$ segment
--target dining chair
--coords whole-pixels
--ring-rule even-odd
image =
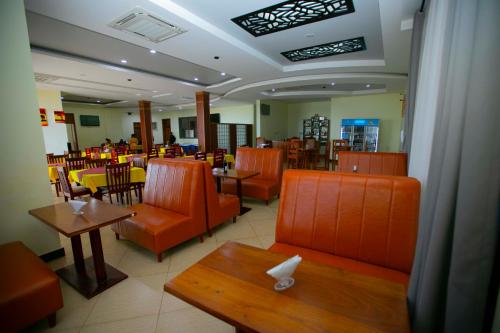
[[[71,158],[78,158],[82,156],[81,151],[79,150],[75,150],[68,152],[68,157]]]
[[[119,163],[118,158],[118,152],[114,149],[112,149],[110,155],[111,153],[111,157],[110,162],[112,164],[117,164]]]
[[[173,148],[166,148],[165,151],[164,156],[162,157],[167,158],[176,158],[176,150]]]
[[[325,147],[324,152],[321,152],[321,146],[319,147],[318,152],[316,157],[318,163],[323,159],[325,164],[321,165],[321,163],[319,166],[315,167],[315,169],[326,170],[330,170],[330,159],[331,147],[331,143],[328,139],[325,144]]]
[[[348,140],[342,139],[336,139],[332,140],[332,168],[335,172],[335,169],[338,164],[338,152],[341,151],[349,151],[352,149],[350,148]]]
[[[110,163],[110,160],[108,159],[87,159],[85,162],[87,168],[94,168],[105,167],[106,165],[106,164]]]
[[[174,150],[176,158],[177,157],[182,157],[184,154],[182,148],[179,144],[174,144],[171,146]]]
[[[78,157],[74,158],[66,158],[66,166],[68,170],[69,171],[76,170],[80,170],[85,169],[86,158],[84,157]]]
[[[201,160],[206,161],[207,159],[207,153],[205,152],[199,151],[194,154],[195,161],[196,160]]]
[[[117,164],[107,164],[105,169],[106,173],[106,191],[102,194],[109,195],[110,203],[113,204],[112,195],[115,194],[118,203],[124,204],[124,200],[123,197],[126,196],[127,202],[130,206],[131,202],[131,194],[130,171],[130,163],[121,163]]]
[[[287,157],[288,163],[288,168],[303,168],[304,166],[305,158],[305,154],[303,146],[303,142],[299,139],[291,139],[289,145]]]
[[[148,161],[153,158],[157,158],[159,157],[158,153],[160,153],[154,148],[152,149],[148,152],[148,156],[147,159]]]
[[[76,197],[80,197],[86,195],[92,195],[92,193],[89,189],[79,185],[73,185],[69,183],[68,176],[68,168],[61,166],[57,167],[58,176],[62,191],[65,201],[68,201],[68,199],[74,200]]]
[[[47,156],[48,162],[49,164],[53,164],[57,163],[64,164],[67,157],[67,155],[60,155],[48,154]]]
[[[144,158],[140,157],[133,157],[132,160],[132,167],[137,167],[145,169],[147,168],[146,162]]]
[[[227,153],[227,149],[225,148],[216,148],[214,151],[214,155],[219,152],[220,152],[224,155],[228,154]]]
[[[92,158],[92,152],[91,148],[85,148],[85,155],[87,156],[84,156],[88,159]]]
[[[50,160],[50,158],[54,156],[54,153],[48,153],[47,155],[46,153],[47,163],[51,163]]]

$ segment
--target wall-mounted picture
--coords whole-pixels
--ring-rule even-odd
[[[311,125],[311,120],[309,119],[305,120],[304,121],[304,125],[303,123],[304,127],[310,127]]]
[[[40,122],[41,126],[48,126],[48,122],[46,110],[45,108],[40,108],[39,110],[40,118]]]
[[[305,127],[304,130],[304,136],[306,137],[311,136],[311,128],[309,127]]]
[[[64,124],[65,122],[65,116],[64,111],[54,111],[54,115],[55,123],[60,123]]]

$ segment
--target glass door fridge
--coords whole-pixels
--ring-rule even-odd
[[[376,152],[378,149],[378,141],[379,119],[342,119],[341,124],[341,139],[348,140],[350,146],[352,151],[363,151]]]

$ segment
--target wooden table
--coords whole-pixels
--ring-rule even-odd
[[[88,298],[92,297],[114,285],[128,276],[104,262],[100,233],[100,228],[135,215],[134,211],[104,203],[91,197],[82,209],[84,215],[74,215],[72,209],[68,203],[63,203],[30,210],[29,213],[71,239],[72,248],[74,260],[73,264],[55,271],[59,276],[83,295]],[[89,232],[92,253],[91,257],[84,259],[80,234]]]
[[[410,332],[406,301],[406,291],[403,285],[303,260],[294,274],[295,286],[281,292],[274,291],[275,280],[264,272],[270,268],[285,260],[285,256],[234,242],[228,242],[165,284],[164,290],[236,327],[238,331],[246,332],[301,333],[316,332]]]
[[[226,172],[219,168],[214,168],[212,172],[214,177],[216,177],[217,181],[217,191],[221,193],[221,178],[235,179],[237,187],[237,195],[240,201],[240,216],[251,210],[251,208],[242,206],[242,200],[242,183],[241,185],[242,180],[250,178],[255,176],[259,174],[259,172],[230,169]]]

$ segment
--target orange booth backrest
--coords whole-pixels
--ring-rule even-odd
[[[338,165],[336,171],[341,172],[354,172],[368,174],[403,176],[407,176],[407,153],[375,152],[365,152],[343,151],[338,151]],[[353,171],[355,167],[357,171]]]
[[[241,147],[237,149],[235,167],[237,170],[256,171],[260,174],[254,178],[278,181],[279,182],[282,176],[283,152],[281,149],[273,148],[251,148]]]
[[[284,172],[276,232],[276,242],[307,248],[409,273],[412,265],[416,240],[420,190],[420,183],[413,178],[366,175],[299,170],[288,170]]]

